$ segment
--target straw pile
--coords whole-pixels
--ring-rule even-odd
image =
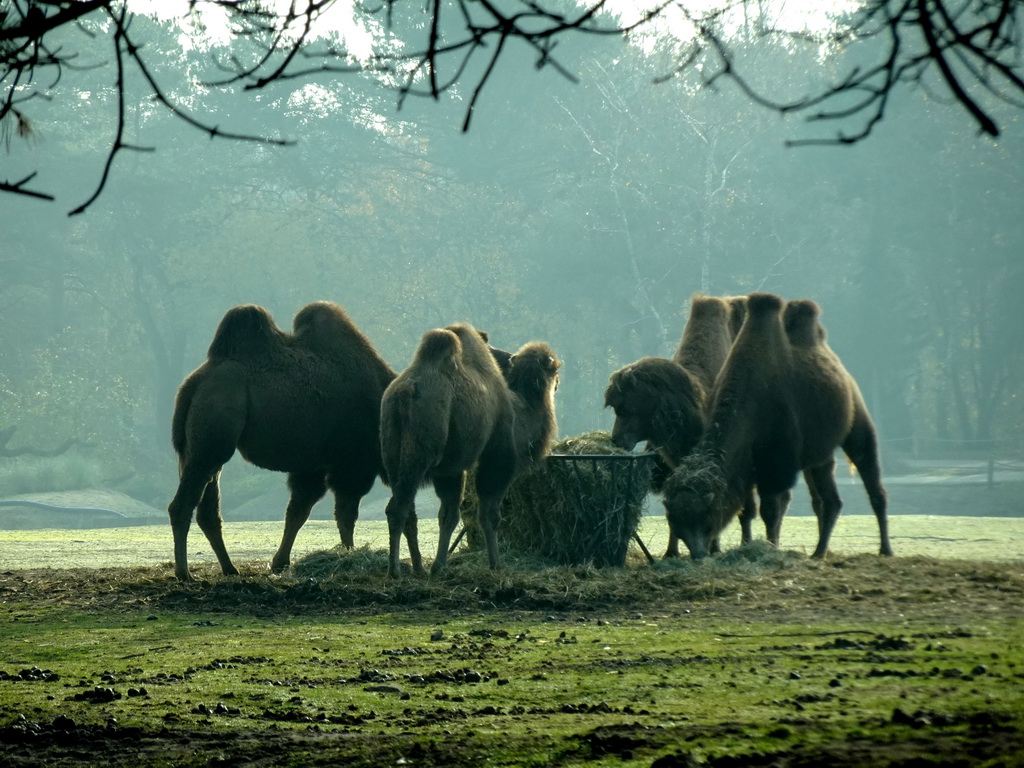
[[[640,522],[649,486],[651,458],[631,456],[612,444],[609,433],[598,431],[560,440],[553,448],[552,456],[522,473],[513,481],[502,505],[502,519],[499,531],[499,543],[512,551],[537,556],[556,565],[624,566],[629,544]],[[462,510],[471,549],[484,546],[477,522],[477,501],[470,476]],[[622,456],[616,460],[601,457]]]

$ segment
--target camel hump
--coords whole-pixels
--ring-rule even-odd
[[[781,313],[783,309],[784,303],[781,297],[775,294],[759,292],[748,294],[747,301],[747,313],[752,317],[759,318]]]
[[[695,293],[691,298],[689,315],[679,345],[671,360],[683,367],[698,379],[703,387],[710,389],[725,360],[735,337],[731,327],[731,308],[727,299],[707,295],[703,293]]]
[[[300,309],[293,320],[293,333],[297,336],[302,336],[308,334],[336,334],[340,328],[346,330],[352,326],[351,322],[342,307],[332,302],[326,301],[318,301],[309,304]]]
[[[693,376],[677,363],[669,359],[652,356],[642,358],[611,374],[617,388],[642,387],[673,387],[685,381],[688,387]]]
[[[215,333],[208,351],[208,358],[212,360],[235,359],[248,359],[262,356],[279,346],[285,334],[278,326],[269,311],[258,305],[248,304],[234,307],[225,314]]]
[[[481,336],[478,330],[468,323],[461,322],[447,326],[446,330],[456,335],[461,342],[462,364],[467,368],[487,377],[502,376],[502,372],[490,348]]]
[[[723,298],[711,296],[698,292],[691,296],[690,317],[702,322],[716,320],[726,321],[730,314],[730,307],[727,301]]]
[[[821,312],[820,306],[812,300],[806,299],[790,300],[786,305],[784,315],[784,323],[787,334],[793,344],[810,345],[824,343],[826,339],[826,333],[824,327],[820,324],[819,319]]]
[[[415,356],[415,364],[453,365],[462,355],[462,341],[457,334],[447,329],[432,329],[423,334]]]
[[[730,330],[733,338],[737,336],[746,316],[747,310],[747,297],[742,295],[726,297],[725,300],[729,306],[730,314]]]
[[[326,301],[317,301],[309,304],[300,309],[293,320],[293,333],[295,340],[306,348],[325,353],[332,351],[348,351],[352,349],[352,340],[362,336],[339,305]]]

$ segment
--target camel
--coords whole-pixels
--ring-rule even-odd
[[[798,473],[803,472],[818,521],[819,537],[812,557],[823,558],[842,505],[834,479],[835,449],[841,447],[861,476],[879,526],[881,555],[892,555],[888,534],[886,493],[881,481],[876,432],[856,383],[827,343],[825,332],[819,321],[820,309],[813,301],[801,300],[785,303],[775,294],[753,293],[748,297],[746,319],[715,385],[703,436],[666,481],[663,497],[672,534],[682,538],[695,560],[712,552],[715,541],[756,487],[769,541],[778,547],[781,524]]]
[[[252,304],[228,310],[214,336],[205,362],[185,379],[177,394],[172,424],[172,442],[179,459],[180,482],[168,509],[174,538],[175,571],[177,578],[188,581],[187,536],[193,511],[226,576],[238,574],[223,544],[219,481],[221,469],[236,451],[256,466],[287,473],[290,493],[282,542],[270,565],[275,573],[288,568],[294,539],[316,503],[330,487],[335,497],[335,517],[343,546],[351,548],[360,499],[369,491],[382,469],[379,438],[379,404],[384,391],[396,375],[337,304],[316,301],[300,310],[294,318],[292,335],[280,330],[267,310]]]
[[[616,415],[611,440],[620,448],[631,451],[642,440],[658,452],[660,461],[655,470],[654,490],[659,491],[666,477],[695,446],[703,432],[709,395],[741,325],[745,313],[746,297],[713,297],[698,292],[691,297],[690,313],[677,350],[671,359],[649,356],[613,372],[605,393],[605,407],[612,407]],[[757,513],[752,495],[744,508],[741,520],[743,543],[752,541],[752,523]],[[677,557],[679,552],[678,540],[671,531],[665,557]]]
[[[511,357],[506,381],[484,342],[470,325],[462,323],[424,333],[411,365],[388,386],[381,403],[381,452],[393,492],[386,509],[389,528],[389,573],[393,578],[401,575],[400,554],[401,535],[415,515],[414,503],[417,490],[430,482],[440,500],[438,550],[430,571],[437,575],[446,567],[449,543],[457,523],[468,470],[476,466],[476,488],[480,501],[480,519],[491,569],[500,567],[496,533],[502,500],[516,472],[547,454],[556,432],[554,396],[560,364],[550,347],[541,341],[525,345]],[[418,550],[410,544],[410,556],[415,573],[425,573]]]

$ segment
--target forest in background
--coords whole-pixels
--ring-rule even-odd
[[[963,113],[923,88],[907,89],[868,139],[849,146],[786,146],[821,129],[769,112],[726,83],[710,90],[689,76],[656,83],[669,51],[597,38],[564,42],[558,51],[580,82],[534,67],[530,51],[512,49],[492,75],[467,133],[460,132],[468,93],[453,89],[439,102],[407,98],[402,105],[372,77],[353,74],[287,82],[243,98],[198,87],[211,66],[211,48],[175,22],[137,17],[151,62],[186,103],[199,98],[221,125],[295,140],[290,147],[218,140],[187,130],[149,98],[127,102],[126,138],[157,151],[118,156],[108,187],[85,215],[67,218],[66,208],[89,195],[109,147],[116,84],[82,70],[65,72],[57,90],[66,97],[34,108],[31,138],[5,137],[4,172],[15,178],[23,165],[64,181],[58,203],[5,196],[0,214],[0,427],[17,429],[2,448],[47,450],[78,440],[36,484],[116,486],[159,507],[169,501],[177,473],[168,431],[174,393],[184,376],[202,362],[213,331],[228,307],[249,302],[265,305],[285,328],[301,305],[324,298],[340,303],[396,370],[404,368],[424,330],[464,319],[489,332],[494,345],[511,350],[534,338],[550,341],[565,363],[556,403],[562,436],[610,426],[613,417],[601,407],[609,373],[646,354],[672,354],[694,290],[726,295],[761,290],[819,301],[832,344],[860,383],[880,430],[886,459],[983,449],[1020,455],[1024,420],[1024,260],[1024,126],[1008,107],[1000,139],[982,137]],[[733,41],[738,55],[779,93],[800,94],[811,74],[841,68],[838,53],[784,39],[744,38]],[[254,487],[280,486],[281,476],[252,473]],[[109,56],[98,46],[82,63]]]

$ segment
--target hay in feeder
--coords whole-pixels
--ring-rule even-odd
[[[649,486],[652,456],[630,454],[614,446],[608,432],[596,431],[564,439],[555,444],[550,457],[516,476],[503,502],[499,538],[500,543],[511,550],[538,556],[559,565],[622,566],[641,517]],[[476,519],[477,502],[470,478],[462,511],[471,548],[482,546],[482,539]]]

